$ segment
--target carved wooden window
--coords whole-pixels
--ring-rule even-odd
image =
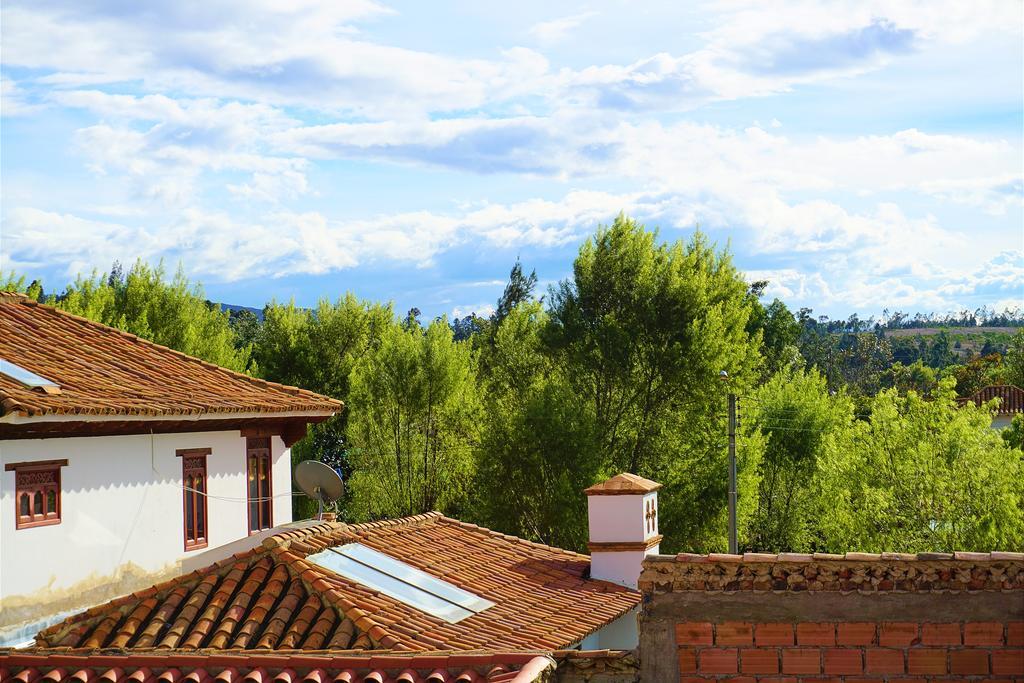
[[[272,478],[270,437],[248,437],[247,442],[247,471],[248,521],[250,534],[272,527]]]
[[[61,467],[67,465],[67,460],[41,462],[13,463],[5,466],[5,470],[15,472],[15,516],[17,529],[59,524],[61,520]]]
[[[182,459],[184,545],[186,551],[206,547],[208,543],[207,467],[207,456],[212,449],[177,450],[177,455]]]

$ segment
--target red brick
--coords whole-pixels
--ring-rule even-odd
[[[913,674],[945,674],[947,671],[947,651],[944,649],[912,649],[908,651],[908,673]]]
[[[716,625],[715,629],[716,641],[716,645],[753,645],[753,628],[752,624],[743,622],[725,622]]]
[[[741,662],[741,672],[746,673],[769,674],[775,674],[779,673],[779,654],[777,650],[771,649],[743,649],[740,656]]]
[[[762,624],[756,624],[754,633],[755,643],[758,647],[767,646],[791,646],[795,644],[794,633],[794,627],[792,624],[780,623],[766,623]]]
[[[881,626],[879,638],[879,644],[884,647],[905,647],[919,643],[918,630],[918,624],[913,622],[884,622]]]
[[[1024,650],[1000,650],[992,652],[991,659],[991,663],[992,673],[1000,675],[1013,675],[1024,676]]]
[[[921,628],[921,643],[924,645],[960,645],[962,641],[961,634],[961,625],[958,623],[924,623]]]
[[[850,623],[839,623],[837,626],[837,644],[842,645],[870,645],[874,644],[876,628],[876,624],[869,622],[854,622]]]
[[[682,673],[689,673],[696,672],[696,654],[694,650],[684,648],[680,648],[678,652],[679,670]]]
[[[707,622],[686,622],[676,624],[676,642],[680,645],[713,645],[712,624]]]
[[[964,644],[967,645],[999,646],[1004,644],[1003,633],[1003,624],[996,622],[973,622],[965,624],[964,631]]]
[[[854,648],[852,649],[828,649],[824,651],[824,672],[829,675],[836,674],[858,674],[863,672],[862,650]]]
[[[718,683],[757,683],[757,679],[752,676],[733,676],[725,678],[717,677],[712,679]],[[708,679],[705,679],[704,683],[708,683]]]
[[[799,623],[797,626],[797,643],[800,645],[831,646],[835,644],[835,624],[829,623]]]
[[[905,672],[904,650],[891,649],[871,648],[865,651],[866,658],[865,671],[868,673],[897,673],[901,674]]]
[[[728,673],[737,673],[738,669],[737,664],[737,649],[705,649],[700,651],[699,656],[699,668],[701,673],[705,674]]]
[[[815,649],[784,649],[782,652],[782,672],[788,674],[816,674],[821,673],[821,655],[819,650]]]
[[[985,674],[989,673],[989,656],[987,650],[977,649],[965,649],[961,650],[955,650],[950,652],[950,672],[953,674]]]
[[[844,677],[845,683],[886,683],[885,679],[881,678],[871,678],[849,677]]]
[[[771,676],[765,677],[759,676],[757,679],[757,683],[799,683],[799,679],[795,677],[777,677]]]
[[[1024,647],[1024,622],[1009,622],[1007,625],[1007,645],[1014,647]]]

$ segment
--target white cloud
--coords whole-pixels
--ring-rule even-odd
[[[0,115],[5,117],[16,116],[22,116],[36,112],[42,109],[42,105],[29,101],[24,91],[20,89],[15,81],[4,75],[0,75]]]
[[[76,131],[76,142],[89,167],[98,174],[123,174],[130,179],[135,196],[182,206],[193,198],[202,173],[235,172],[249,174],[247,180],[223,184],[226,190],[241,197],[273,202],[307,193],[306,159],[270,155],[264,151],[269,135],[298,123],[274,108],[263,104],[223,103],[213,99],[174,99],[161,95],[135,96],[76,90],[54,93],[50,99],[64,106],[85,109],[102,117],[105,121]]]
[[[181,91],[208,96],[245,99],[378,116],[401,111],[409,115],[469,108],[522,93],[525,85],[535,83],[548,68],[545,58],[523,47],[506,50],[495,59],[459,59],[375,43],[357,38],[353,23],[374,20],[390,11],[372,2],[290,3],[268,2],[213,2],[187,9],[179,3],[159,2],[138,6],[119,4],[106,8],[51,2],[6,3],[4,21],[4,61],[10,65],[50,71],[38,81],[53,86],[130,82],[139,83],[148,91]]]
[[[491,303],[484,302],[470,305],[458,305],[451,309],[451,318],[462,318],[474,314],[478,316],[486,318],[495,313],[495,306]]]
[[[589,19],[596,15],[596,12],[588,11],[537,23],[530,27],[529,34],[540,43],[548,45],[562,41],[567,38],[572,31],[580,26]]]

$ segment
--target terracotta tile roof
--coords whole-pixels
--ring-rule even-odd
[[[979,390],[969,397],[958,399],[961,404],[971,402],[980,406],[994,399],[1000,399],[996,412],[1000,415],[1013,415],[1024,412],[1024,389],[1013,385],[990,385]]]
[[[483,683],[528,683],[538,680],[555,665],[554,661],[542,653],[457,652],[409,653],[371,653],[278,655],[262,654],[229,655],[211,654],[154,653],[143,655],[123,653],[89,653],[0,651],[0,680],[21,683],[37,681],[79,683],[83,681],[101,681],[105,683],[148,683],[162,681],[237,683],[244,681],[254,683]]]
[[[14,293],[0,292],[0,357],[60,385],[60,394],[48,394],[25,386],[0,373],[0,415],[15,413],[24,416],[73,415],[165,416],[254,413],[337,412],[343,407],[339,401],[305,390],[269,382],[231,371],[104,325],[59,310]]]
[[[125,648],[138,652],[151,650],[198,651],[276,650],[335,651],[350,649],[429,650],[551,650],[569,647],[640,603],[640,593],[611,583],[588,579],[589,557],[530,542],[431,513],[397,520],[355,525],[324,523],[275,535],[258,548],[218,564],[91,609],[42,631],[35,639],[39,647],[64,647],[76,649]],[[307,556],[328,547],[357,541],[493,602],[494,606],[454,624],[449,623],[338,575],[307,560]]]
[[[632,495],[652,492],[661,488],[661,484],[630,473],[621,473],[605,481],[585,489],[586,495]]]

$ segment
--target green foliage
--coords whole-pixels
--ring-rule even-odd
[[[747,329],[752,334],[760,330],[762,337],[762,355],[764,359],[764,369],[766,377],[785,369],[800,367],[804,364],[797,344],[801,331],[801,326],[797,319],[784,303],[776,298],[766,308],[755,299]]]
[[[748,547],[764,551],[792,551],[812,548],[815,542],[819,493],[811,484],[818,472],[819,462],[831,447],[835,435],[848,426],[853,410],[852,402],[844,395],[830,396],[825,379],[816,371],[790,370],[775,375],[753,394],[748,412],[754,425],[765,437],[764,452],[760,460],[757,505],[745,533]]]
[[[155,268],[139,261],[122,277],[118,266],[109,274],[79,277],[61,295],[48,297],[46,302],[67,311],[113,327],[227,368],[244,372],[249,362],[250,350],[248,346],[236,347],[234,334],[229,322],[229,315],[207,300],[200,285],[189,283],[181,267],[169,281],[162,263]]]
[[[909,365],[904,365],[898,361],[881,376],[881,385],[885,388],[894,388],[902,395],[914,390],[918,395],[927,396],[936,388],[938,380],[938,373],[932,368],[926,365],[920,359]]]
[[[1024,388],[1024,328],[1020,328],[1014,335],[1011,340],[1004,360],[1005,366],[1005,382],[1019,387]]]
[[[957,408],[952,378],[941,381],[930,401],[912,392],[902,397],[894,390],[885,390],[870,400],[871,419],[854,422],[849,429],[837,431],[835,445],[821,462],[816,480],[821,505],[819,517],[821,549],[832,551],[940,551],[1020,548],[1024,543],[1024,466],[1019,453],[1006,446],[997,432],[988,428],[990,419],[987,410],[969,406]]]
[[[727,368],[737,392],[749,387],[758,375],[760,334],[751,335],[745,330],[753,304],[745,297],[747,286],[726,252],[717,252],[699,231],[688,243],[659,244],[658,234],[620,215],[610,227],[602,228],[581,247],[571,278],[550,293],[549,316],[543,340],[574,394],[579,414],[592,416],[594,432],[590,440],[605,476],[626,470],[664,482],[661,524],[666,534],[666,547],[709,548],[719,544],[727,532],[720,518],[725,496],[725,456],[722,413],[727,389],[717,376]]]
[[[253,353],[254,362],[266,379],[317,391],[344,401],[347,409],[325,422],[312,426],[308,437],[295,445],[292,450],[293,465],[305,459],[316,459],[331,465],[348,478],[353,470],[348,455],[347,428],[352,405],[349,397],[352,371],[365,357],[380,345],[381,336],[394,317],[391,307],[360,300],[350,293],[333,302],[321,299],[314,311],[298,308],[293,301],[287,304],[273,302],[265,307],[263,323],[257,335]],[[306,518],[315,510],[315,504],[306,498],[296,497],[293,504],[296,518]],[[348,508],[352,493],[347,491],[346,498],[338,504],[343,516],[350,516]]]
[[[483,420],[480,446],[477,450],[476,510],[486,524],[510,533],[562,547],[583,548],[586,544],[586,503],[582,490],[598,480],[602,463],[592,438],[596,432],[592,411],[578,401],[568,380],[546,351],[541,338],[549,319],[538,302],[527,302],[512,308],[496,333],[489,375],[482,378]]]
[[[1024,450],[1024,414],[1018,412],[1012,419],[1011,424],[1001,431],[1001,436],[1009,448],[1020,450]]]
[[[403,324],[392,323],[383,330],[378,348],[373,349],[353,371],[351,400],[358,408],[352,412],[348,431],[352,444],[353,475],[350,480],[353,513],[362,518],[378,518],[416,514],[437,509],[456,515],[467,513],[466,503],[473,472],[472,445],[476,439],[479,419],[473,358],[467,342],[455,343],[446,318],[437,319],[424,330],[410,319]]]

